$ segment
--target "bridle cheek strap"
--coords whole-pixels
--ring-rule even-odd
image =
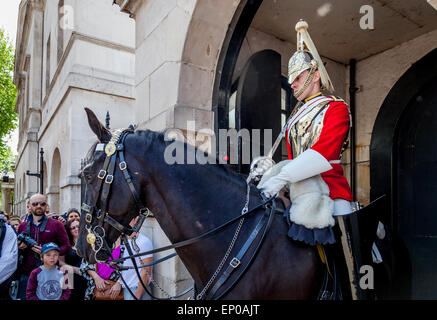
[[[99,221],[99,226],[103,227],[104,221],[117,230],[123,235],[130,235],[134,232],[139,232],[144,221],[151,213],[149,209],[143,204],[136,190],[131,177],[127,169],[127,165],[124,154],[124,142],[128,134],[132,133],[132,129],[118,129],[113,135],[110,141],[106,144],[104,149],[107,156],[104,162],[103,167],[99,172],[98,177],[99,180],[98,185],[99,194],[92,205],[82,203],[82,210],[87,211],[86,215],[87,229],[91,229],[92,223],[95,217]],[[119,156],[119,168],[123,175],[127,183],[139,211],[139,217],[137,222],[133,228],[124,226],[108,214],[107,209],[109,198],[110,188],[114,179],[114,172],[115,172],[117,156]],[[97,204],[100,200],[101,205],[101,209],[97,209]]]

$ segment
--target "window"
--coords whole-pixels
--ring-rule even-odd
[[[49,89],[50,83],[50,54],[51,48],[50,44],[51,40],[51,36],[49,35],[46,46],[46,96],[47,94]]]
[[[60,61],[62,57],[64,48],[63,49],[64,43],[64,31],[62,27],[61,26],[61,21],[62,15],[61,17],[61,12],[63,9],[64,4],[64,0],[59,0],[58,7],[58,28],[57,33],[58,31],[57,48],[57,63],[59,64]]]

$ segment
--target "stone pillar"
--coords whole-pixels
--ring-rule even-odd
[[[50,212],[58,213],[59,215],[59,199],[60,201],[59,192],[59,187],[55,186],[51,186],[47,188],[47,192],[46,194],[47,198],[47,201],[50,207]]]
[[[80,209],[81,183],[80,179],[76,176],[68,176],[64,181],[64,182],[60,187],[60,209],[59,213],[62,214],[68,210],[68,209],[73,208]]]
[[[5,184],[6,183],[2,183],[2,188],[1,187],[2,197],[2,210],[7,213],[11,212],[10,211],[8,205],[9,200],[8,197],[8,193],[6,188],[4,188],[3,184]]]

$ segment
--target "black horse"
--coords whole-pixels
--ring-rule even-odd
[[[186,152],[191,148],[181,142],[165,141],[163,133],[138,130],[126,136],[124,143],[124,151],[127,165],[135,187],[142,200],[154,214],[159,224],[170,241],[174,243],[191,238],[210,230],[241,214],[246,198],[246,183],[243,177],[220,164],[167,164],[164,158],[165,151],[171,143],[181,143]],[[315,248],[290,240],[287,236],[288,225],[282,217],[276,216],[256,257],[253,262],[233,288],[221,298],[229,299],[316,299],[324,269]],[[236,222],[215,235],[176,250],[195,282],[197,288],[202,289],[214,273],[223,257],[236,230]],[[114,178],[108,200],[107,210],[109,215],[125,226],[139,213],[136,204],[120,169],[114,171]],[[97,143],[88,152],[88,164],[81,173],[86,182],[85,203],[92,203],[99,195],[97,174],[102,167],[106,156],[104,152],[95,151]],[[231,255],[235,254],[247,239],[265,210],[261,208],[246,217]],[[90,263],[96,263],[91,246],[86,241],[87,234],[85,218],[82,214],[80,225],[80,234],[77,245],[79,253]],[[90,127],[97,136],[99,143],[107,143],[112,135],[99,121],[91,110],[86,109]],[[121,233],[108,224],[104,224],[105,236],[110,247]],[[253,208],[263,202],[257,189],[251,187],[249,209]],[[248,262],[243,259],[242,265]]]

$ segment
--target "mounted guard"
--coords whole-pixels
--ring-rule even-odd
[[[341,265],[348,269],[338,273],[347,273],[348,279],[342,283],[351,282],[350,295],[355,300],[363,296],[358,286],[359,252],[355,252],[350,240],[352,236],[349,228],[352,224],[344,218],[357,209],[354,205],[352,193],[340,163],[341,156],[348,143],[348,134],[352,123],[349,109],[344,100],[338,97],[321,94],[323,90],[333,93],[334,88],[323,63],[307,31],[309,25],[301,19],[296,25],[297,37],[297,49],[288,62],[288,81],[298,102],[268,156],[255,159],[252,164],[249,179],[261,179],[257,187],[268,197],[276,195],[287,186],[292,205],[288,209],[290,226],[288,236],[295,240],[317,246],[322,261],[326,264],[331,284],[321,299],[341,298],[338,283],[334,276]],[[284,135],[287,143],[288,159],[274,165],[272,156]],[[343,252],[343,261],[338,262],[339,251]]]
[[[289,61],[289,81],[299,101],[268,155],[254,160],[248,180],[222,166],[203,164],[169,166],[163,156],[169,144],[163,134],[145,130],[121,129],[111,132],[104,127],[91,110],[86,109],[90,127],[99,140],[90,150],[87,165],[82,169],[81,176],[87,183],[80,226],[80,236],[77,245],[78,251],[89,263],[109,259],[112,246],[119,236],[123,238],[140,229],[142,221],[152,212],[172,244],[164,247],[136,254],[129,250],[129,257],[111,260],[112,265],[124,270],[123,261],[130,258],[140,280],[139,269],[150,264],[136,266],[135,257],[174,249],[194,279],[193,299],[311,299],[315,298],[324,299],[342,298],[349,294],[354,300],[365,297],[358,287],[361,242],[357,232],[357,222],[351,191],[340,164],[340,157],[345,148],[351,123],[349,109],[342,99],[321,94],[322,89],[333,91],[332,84],[314,45],[307,32],[308,25],[302,21],[295,26],[298,32],[297,51]],[[280,211],[272,200],[283,187],[288,187],[292,204],[287,213],[290,228],[274,215]],[[285,135],[290,158],[275,165],[271,157]],[[322,290],[319,290],[320,260],[327,266]],[[250,189],[250,180],[262,178],[258,185],[266,197],[261,198],[259,190]],[[338,274],[347,277],[345,283],[351,287],[339,289]],[[125,225],[139,214],[140,220],[133,228]],[[277,273],[278,264],[287,271],[292,269],[293,273]],[[152,263],[158,263],[176,256],[171,254]],[[299,240],[318,247],[316,252],[311,246],[302,246]],[[368,230],[375,236],[376,226],[369,224]],[[237,222],[238,226],[232,230],[224,230]],[[240,213],[241,201],[245,194],[246,200]],[[270,226],[281,232],[268,232]],[[186,143],[179,142],[183,148],[190,148]],[[287,233],[295,242],[282,236]],[[169,299],[184,296],[185,292]],[[260,273],[269,275],[260,278]]]

